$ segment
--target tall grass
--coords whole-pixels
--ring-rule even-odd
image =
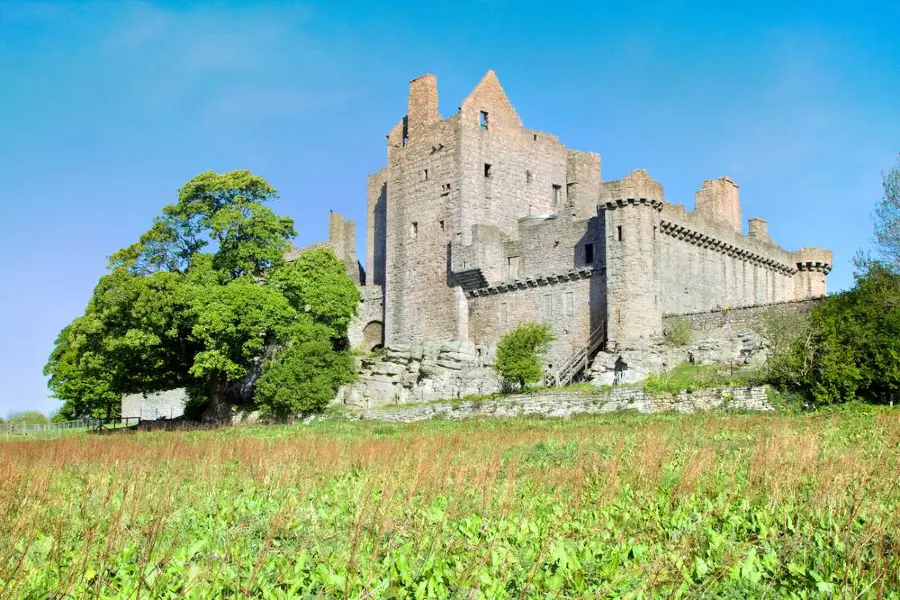
[[[563,421],[526,419],[402,425],[334,422],[302,427],[277,427],[199,432],[157,432],[0,443],[0,598],[125,597],[217,598],[222,597],[641,597],[651,596],[900,598],[900,489],[900,414],[886,411],[795,416],[725,415],[588,417]]]

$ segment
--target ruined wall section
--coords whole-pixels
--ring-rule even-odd
[[[414,80],[410,85],[409,115],[394,128],[388,137],[388,149],[385,252],[385,341],[387,345],[433,339],[454,339],[457,334],[454,290],[447,283],[447,246],[459,222],[459,120],[456,116],[442,121],[436,112],[434,80]]]
[[[604,238],[598,217],[580,219],[564,214],[560,215],[524,217],[518,220],[518,236],[511,238],[496,226],[488,225],[475,225],[472,234],[472,243],[468,245],[451,242],[451,270],[455,273],[475,268],[480,269],[487,283],[491,284],[559,274],[583,267],[600,268],[604,265],[601,260]]]
[[[494,224],[509,237],[517,236],[518,219],[524,216],[555,213],[565,206],[568,162],[568,150],[553,136],[525,129],[493,72],[489,71],[475,89],[462,103],[459,114],[461,137],[460,189],[463,200],[458,228],[462,233],[466,244],[471,243],[472,226],[479,224]]]
[[[368,176],[367,185],[366,257],[367,285],[384,286],[385,280],[386,240],[386,214],[388,169],[385,167],[377,172]]]
[[[600,200],[601,178],[601,160],[599,154],[569,150],[567,160],[566,204],[563,212],[581,219],[588,219],[596,216]]]

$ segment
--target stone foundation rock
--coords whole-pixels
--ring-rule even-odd
[[[357,358],[358,379],[355,383],[342,387],[336,395],[335,402],[358,408],[367,408],[389,404],[402,404],[428,402],[444,399],[462,398],[469,395],[494,393],[501,390],[501,382],[491,364],[480,355],[473,342],[457,341],[443,341],[409,345],[398,345],[385,348],[378,356]]]

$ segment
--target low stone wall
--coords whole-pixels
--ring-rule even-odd
[[[177,388],[171,390],[145,394],[133,394],[122,396],[121,415],[123,419],[136,417],[142,420],[172,419],[180,417],[184,414],[184,407],[187,400],[187,394],[185,388]]]
[[[584,392],[546,391],[533,394],[509,396],[483,401],[467,401],[398,406],[385,406],[359,412],[362,419],[396,422],[411,422],[437,418],[458,420],[471,418],[532,416],[551,417],[566,417],[579,414],[597,414],[629,410],[647,414],[673,411],[685,413],[722,408],[738,410],[769,411],[774,410],[767,398],[766,387],[712,389],[655,396],[646,393],[642,388],[620,387],[594,392]]]
[[[761,315],[773,310],[801,315],[807,315],[823,298],[813,298],[804,300],[754,306],[677,315],[666,315],[663,320],[664,327],[670,324],[674,319],[681,318],[690,321],[692,328],[695,332],[708,332],[728,326],[747,330],[755,327]]]

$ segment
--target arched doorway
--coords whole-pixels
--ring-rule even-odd
[[[384,342],[384,329],[382,321],[371,321],[363,328],[363,348],[370,351],[382,347]]]

